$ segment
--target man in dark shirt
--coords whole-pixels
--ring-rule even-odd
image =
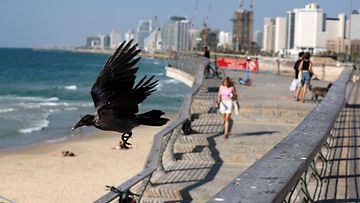
[[[204,57],[209,58],[210,58],[210,51],[209,51],[207,46],[205,46],[204,49]]]
[[[211,70],[210,63],[210,52],[207,46],[205,46],[204,49],[204,55],[203,55],[205,58],[205,64],[204,62],[205,67],[204,74],[205,74],[205,78],[208,78],[210,75],[210,68]]]

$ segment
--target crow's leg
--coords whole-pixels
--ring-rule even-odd
[[[132,134],[131,130],[129,133],[123,133],[121,137],[122,142],[121,140],[120,143],[120,147],[124,149],[129,149],[129,146],[132,145],[132,144],[128,142],[128,139],[130,139],[132,135]],[[125,135],[128,134],[127,136]]]

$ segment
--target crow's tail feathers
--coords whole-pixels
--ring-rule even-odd
[[[169,120],[170,119],[160,117],[165,114],[165,113],[159,110],[152,110],[142,114],[138,114],[136,117],[137,122],[142,125],[157,126],[162,126],[166,124]]]

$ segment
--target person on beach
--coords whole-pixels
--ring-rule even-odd
[[[302,102],[303,104],[306,94],[308,86],[309,87],[312,76],[317,76],[313,73],[312,66],[312,62],[310,61],[310,57],[311,57],[310,53],[306,52],[307,53],[304,53],[303,59],[299,65],[299,71],[301,71],[302,76],[302,80],[300,81],[304,84],[303,85],[300,90],[300,95],[298,101]]]
[[[235,87],[231,84],[233,84],[229,77],[226,77],[222,82],[218,92],[217,99],[217,101],[219,105],[219,112],[223,114],[224,122],[224,138],[227,139],[228,137],[229,132],[230,118],[233,108],[233,103],[232,98],[237,97],[237,93]]]
[[[299,77],[299,66],[303,59],[304,53],[305,52],[300,52],[298,56],[299,56],[298,60],[295,62],[294,66],[295,74],[295,78],[294,78],[296,82],[294,83],[296,84],[295,89],[295,96],[294,96],[297,101],[299,100],[300,90],[302,85],[301,83],[301,79],[303,79]]]

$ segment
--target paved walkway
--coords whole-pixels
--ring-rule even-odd
[[[319,202],[360,202],[360,167],[359,163],[360,155],[360,107],[360,83],[353,84],[351,82],[348,86],[348,93],[349,97],[347,100],[347,104],[340,114],[334,126],[331,136],[328,140],[328,152],[325,157],[326,162],[324,173],[321,177],[322,183],[319,188],[321,193],[320,200]]]
[[[217,92],[217,87],[221,84],[221,79],[206,79],[203,85],[193,100],[192,111],[198,118],[192,122],[192,128],[198,132],[190,135],[181,135],[177,137],[173,149],[175,153],[166,152],[163,159],[166,172],[156,171],[151,179],[151,186],[144,192],[143,202],[170,202],[175,201],[190,202],[205,202],[241,173],[291,132],[297,125],[318,103],[311,102],[309,92],[305,104],[294,101],[293,94],[288,88],[293,78],[276,76],[269,74],[250,74],[253,81],[253,86],[241,86],[236,82],[236,87],[240,95],[240,116],[232,115],[233,122],[229,139],[224,139],[222,134],[223,130],[223,121],[215,106],[215,100]],[[228,71],[224,73],[235,81],[245,73]],[[327,82],[315,81],[314,86],[326,86]],[[173,150],[170,146],[168,150]]]

